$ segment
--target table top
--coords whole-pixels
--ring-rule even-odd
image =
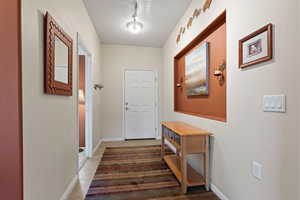
[[[162,122],[161,124],[174,132],[181,136],[212,136],[213,134],[205,130],[198,128],[192,126],[183,122],[178,122],[175,121],[171,122]]]

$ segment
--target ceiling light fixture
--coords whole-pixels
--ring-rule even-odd
[[[134,34],[136,34],[140,32],[143,28],[143,24],[141,22],[137,21],[137,17],[138,5],[138,1],[136,1],[134,7],[134,14],[132,16],[132,21],[128,22],[126,26],[127,26],[128,30]]]

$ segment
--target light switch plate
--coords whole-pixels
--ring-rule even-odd
[[[265,95],[263,98],[263,110],[266,112],[280,112],[285,113],[286,111],[286,96],[284,95]]]
[[[252,175],[256,178],[260,180],[262,179],[262,165],[259,163],[255,161],[253,161],[252,166]]]

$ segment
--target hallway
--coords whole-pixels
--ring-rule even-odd
[[[98,0],[1,0],[0,5],[0,92],[0,187],[1,199],[12,200],[238,200],[300,200],[300,95],[299,90],[300,0],[280,1],[276,0]]]

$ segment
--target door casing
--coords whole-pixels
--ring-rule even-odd
[[[92,59],[93,61],[93,55],[88,50],[82,40],[79,34],[77,34],[77,39],[78,51],[77,55],[78,57],[78,63],[79,61],[79,56],[80,54],[85,55],[85,86],[86,90],[85,101],[86,106],[85,111],[85,134],[86,152],[86,156],[90,158],[91,156],[92,158],[93,150],[93,75],[92,77],[93,71],[93,64]],[[76,92],[77,100],[77,120],[76,118],[77,124],[78,147],[79,149],[79,111],[78,107],[79,103],[78,96],[79,81],[77,83],[77,94]],[[77,69],[77,80],[79,80],[79,67]],[[80,169],[81,165],[80,167],[79,165],[79,171]]]

